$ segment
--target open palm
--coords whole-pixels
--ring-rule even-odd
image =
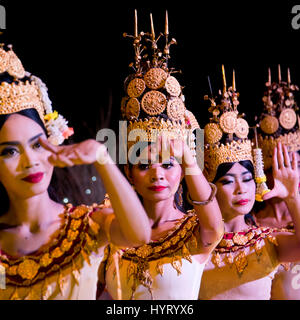
[[[292,152],[291,159],[288,153],[287,147],[282,145],[280,142],[274,149],[273,160],[273,172],[274,186],[273,190],[264,196],[263,199],[267,200],[271,198],[276,197],[283,199],[291,197],[295,197],[298,193],[299,187],[299,178],[297,164],[296,154]]]

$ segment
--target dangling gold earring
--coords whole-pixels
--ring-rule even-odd
[[[178,196],[178,204],[181,208],[183,205],[183,189],[182,184],[180,184],[176,193]],[[175,198],[174,201],[174,208],[177,209],[176,202]]]
[[[181,208],[183,205],[183,188],[181,183],[179,186],[178,192],[179,198],[179,204]]]

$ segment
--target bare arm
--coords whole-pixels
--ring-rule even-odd
[[[41,139],[40,141],[43,147],[52,153],[48,160],[55,166],[62,167],[86,164],[94,164],[101,177],[106,190],[109,195],[113,209],[109,212],[105,212],[101,210],[94,213],[91,218],[100,225],[99,236],[104,242],[111,239],[111,242],[120,246],[138,246],[149,242],[151,231],[147,215],[140,201],[128,181],[113,162],[106,150],[105,146],[94,140],[88,140],[74,145],[57,147],[52,145],[47,141]],[[109,229],[105,231],[109,219],[112,223],[108,225]],[[113,214],[117,219],[111,219]],[[97,158],[102,164],[98,163]]]
[[[136,193],[131,186],[128,181],[118,168],[112,161],[106,150],[102,150],[106,153],[107,160],[107,164],[101,164],[97,162],[94,164],[101,177],[106,190],[109,195],[112,206],[117,219],[117,221],[112,222],[110,235],[113,243],[121,245],[122,239],[120,236],[120,231],[127,241],[130,241],[132,246],[136,246],[150,242],[150,235],[151,231],[148,218],[143,206],[140,201]]]
[[[194,205],[194,209],[198,217],[200,224],[200,241],[202,245],[199,253],[208,253],[212,252],[222,238],[224,231],[224,225],[221,212],[215,197],[211,202],[205,205]],[[195,202],[205,202],[211,197],[212,189],[198,165],[189,148],[185,143],[181,144],[182,151],[175,150],[181,147],[179,143],[177,148],[171,140],[171,152],[177,157],[182,157],[182,167],[190,196],[191,199]]]

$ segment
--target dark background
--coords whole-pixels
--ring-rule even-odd
[[[209,93],[207,78],[209,74],[215,94],[222,86],[221,64],[225,64],[228,86],[231,85],[233,68],[235,69],[237,88],[240,93],[240,112],[245,112],[250,125],[261,108],[268,67],[272,68],[273,79],[277,80],[277,64],[281,64],[283,81],[286,79],[286,68],[291,67],[292,83],[300,84],[300,73],[299,50],[300,30],[293,30],[291,24],[293,16],[291,9],[298,2],[233,2],[220,3],[213,1],[184,1],[158,6],[140,8],[141,4],[150,4],[145,2],[138,5],[120,6],[118,2],[108,1],[28,1],[22,2],[10,0],[0,2],[6,8],[7,28],[2,36],[3,41],[13,44],[15,51],[22,61],[25,69],[42,78],[48,86],[49,94],[55,109],[64,115],[75,129],[74,139],[78,141],[95,136],[97,131],[102,127],[118,128],[119,106],[123,91],[123,81],[130,71],[129,64],[133,59],[133,49],[131,41],[122,37],[123,32],[133,33],[134,9],[138,9],[139,30],[150,31],[150,22],[149,13],[153,13],[156,34],[164,30],[165,9],[169,12],[170,37],[177,38],[178,45],[172,47],[170,66],[182,70],[182,75],[176,76],[185,88],[184,92],[188,108],[193,111],[203,128],[208,119],[207,104],[203,99],[204,95]],[[108,113],[110,104],[112,112]]]

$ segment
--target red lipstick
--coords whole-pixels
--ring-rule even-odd
[[[248,204],[249,202],[249,200],[248,199],[245,199],[241,200],[235,203],[237,205],[239,205],[243,206]]]
[[[37,173],[29,175],[26,177],[21,180],[23,180],[27,182],[35,184],[40,182],[43,179],[44,173],[40,172]]]
[[[158,192],[162,191],[166,189],[166,187],[162,186],[152,186],[154,187],[150,187],[148,188],[152,191]]]

